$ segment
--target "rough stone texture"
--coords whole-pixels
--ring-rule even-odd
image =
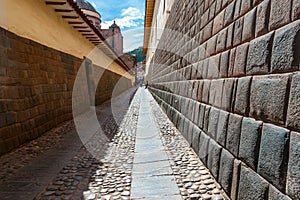
[[[209,117],[208,134],[208,135],[214,139],[216,138],[216,135],[218,123],[219,114],[220,110],[213,107],[210,110]]]
[[[249,111],[249,101],[250,91],[251,77],[242,77],[244,78],[239,78],[237,82],[237,86],[236,93],[239,95],[236,95],[235,100],[234,108],[234,112],[239,114],[246,115],[246,117]]]
[[[245,75],[245,71],[246,67],[247,58],[249,43],[244,43],[236,48],[235,59],[233,72],[233,76],[243,76]]]
[[[287,91],[287,87],[289,79],[289,75],[277,75],[273,76],[268,76],[254,77],[252,81],[250,96],[250,116],[260,119],[282,124],[284,123],[284,117]]]
[[[254,38],[255,34],[255,28],[256,12],[256,8],[246,14],[244,18],[244,22],[242,34],[242,40],[243,42],[248,41]]]
[[[296,20],[300,18],[300,1],[298,0],[293,0],[292,9],[292,20]]]
[[[269,29],[272,30],[273,30],[282,26],[290,22],[291,8],[291,1],[289,0],[271,0],[270,20],[269,25]]]
[[[230,154],[227,150],[223,149],[222,149],[221,153],[220,162],[220,166],[218,178],[219,183],[220,183],[227,194],[230,194],[231,188],[232,176],[233,172],[234,156]]]
[[[0,43],[0,49],[4,48],[6,52],[0,55],[1,65],[5,63],[5,74],[0,72],[2,74],[0,82],[0,101],[6,106],[0,106],[0,139],[5,145],[1,145],[1,149],[0,154],[5,153],[28,141],[36,138],[63,122],[72,118],[72,91],[75,79],[80,66],[83,64],[86,69],[92,67],[96,70],[101,67],[94,66],[90,63],[83,63],[83,60],[63,52],[48,47],[33,41],[14,34],[1,28],[2,35],[0,41],[6,40]],[[95,86],[93,80],[88,71],[85,71],[83,75],[88,77],[88,85],[96,87],[100,93],[96,93],[96,97],[98,105],[111,97],[114,87],[122,77],[109,71],[105,71],[101,68],[103,74],[99,82],[99,87]],[[81,84],[82,93],[75,97],[81,99],[84,105],[79,105],[74,101],[74,105],[78,106],[80,110],[73,110],[76,112],[82,112],[88,109],[90,103],[95,105],[88,88],[86,83]],[[127,87],[131,86],[131,81],[122,79],[120,85]],[[117,93],[121,91],[114,91]]]
[[[239,158],[243,161],[254,170],[256,170],[257,163],[260,144],[261,130],[262,122],[253,120],[254,119],[248,118],[243,118],[241,131],[241,135],[239,149]]]
[[[198,152],[199,157],[205,165],[206,164],[207,164],[208,151],[208,147],[210,139],[210,137],[209,137],[203,132],[200,133],[199,150],[199,154]]]
[[[242,166],[241,169],[240,181],[238,193],[238,199],[241,200],[249,200],[266,199],[267,195],[268,183],[264,180],[262,178],[249,168]]]
[[[242,116],[241,116],[234,114],[230,114],[229,117],[227,132],[226,143],[226,148],[236,157],[238,157],[239,146],[240,136],[241,130]]]
[[[299,56],[300,50],[299,52],[300,38],[300,20],[298,20],[276,31],[275,33],[272,51],[271,66],[271,71],[274,72],[283,72],[294,71],[298,69],[299,69],[299,63],[300,61]]]
[[[229,116],[229,113],[225,111],[220,110],[218,121],[217,127],[216,140],[216,141],[224,147],[225,147],[226,139],[227,128]]]
[[[298,72],[293,75],[292,79],[290,92],[288,109],[287,118],[287,126],[290,128],[295,129],[299,131],[300,129],[300,100],[299,102],[300,96],[300,73]]]
[[[275,187],[271,185],[269,186],[268,199],[271,200],[291,200],[291,198],[290,198],[286,195],[285,195],[275,188]]]
[[[275,126],[271,124],[264,124],[262,130],[261,142],[260,147],[258,165],[257,171],[260,174],[282,191],[285,189],[286,179],[287,165],[286,165],[288,157],[288,150],[289,130]]]
[[[233,168],[233,172],[231,188],[230,197],[231,199],[236,200],[237,198],[239,186],[239,182],[241,166],[241,161],[236,159],[234,159]],[[229,197],[229,194],[228,195]]]
[[[256,25],[255,29],[255,33],[256,37],[260,36],[268,32],[269,15],[270,5],[270,0],[264,0],[263,2],[258,5],[257,10]]]
[[[269,33],[269,34],[263,36],[255,39],[250,42],[248,56],[247,60],[246,73],[247,75],[262,74],[267,74],[269,70],[270,61],[271,55],[272,43],[273,33]]]
[[[300,167],[300,154],[299,156],[300,148],[300,133],[296,132],[291,132],[290,139],[289,155],[288,168],[287,177],[286,192],[288,195],[294,199],[299,199],[300,197],[299,188],[300,190],[300,175],[299,171]]]
[[[214,140],[210,140],[209,143],[208,152],[208,156],[207,165],[211,172],[213,176],[217,179],[218,179],[219,168],[220,162],[221,146],[218,145]]]
[[[243,17],[241,18],[236,21],[235,21],[234,25],[233,40],[233,45],[236,46],[234,45],[238,45],[240,44],[242,40],[242,36],[243,22],[244,18]]]
[[[260,124],[268,123],[299,132],[299,87],[298,74],[300,69],[299,62],[299,28],[300,24],[299,15],[299,0],[232,0],[212,1],[206,0],[202,2],[194,0],[189,1],[179,0],[174,3],[165,28],[179,32],[189,37],[178,36],[165,32],[159,40],[159,49],[173,49],[169,52],[155,51],[152,60],[146,61],[153,64],[154,79],[150,75],[146,77],[150,84],[155,88],[157,96],[162,100],[168,102],[171,94],[167,92],[166,86],[173,85],[172,92],[180,97],[185,96],[188,90],[187,81],[182,77],[174,75],[183,72],[188,68],[194,67],[198,70],[191,73],[192,80],[199,80],[197,99],[201,103],[197,111],[191,111],[194,107],[184,107],[172,102],[169,107],[181,107],[181,121],[194,115],[193,120],[210,141],[214,141],[224,149],[232,154],[235,160],[232,179],[231,188],[227,195],[234,199],[238,199],[237,191],[248,193],[247,187],[238,188],[243,184],[240,179],[240,161],[261,182],[265,182],[268,186],[277,187],[276,183],[257,171],[258,159],[258,152],[262,151]],[[251,191],[264,191],[248,199],[254,199],[268,197],[265,184],[260,184]],[[213,114],[215,109],[220,109],[218,119]],[[213,60],[217,60],[218,67],[211,67]],[[270,145],[277,146],[276,141],[269,141]],[[176,119],[177,127],[184,127]],[[283,195],[287,195],[287,191],[279,190]],[[186,96],[193,102],[195,97]],[[176,56],[178,51],[184,58]],[[172,66],[166,69],[158,66]],[[244,129],[241,121],[245,118]],[[203,157],[207,165],[207,157]],[[168,115],[173,119],[172,113]],[[195,44],[194,39],[200,44]],[[287,168],[287,162],[283,164]],[[223,23],[219,20],[223,18]]]

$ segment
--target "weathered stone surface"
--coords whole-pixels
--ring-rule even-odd
[[[230,194],[231,188],[232,178],[233,170],[234,158],[227,150],[223,149],[222,149],[221,153],[220,162],[220,166],[218,178],[218,181],[221,185],[227,194]]]
[[[249,103],[250,89],[251,77],[242,77],[244,78],[239,78],[237,82],[237,86],[235,100],[234,108],[234,112],[242,115],[246,115],[247,117],[249,110]]]
[[[224,21],[224,26],[225,26],[232,22],[234,13],[235,5],[235,1],[232,1],[226,8],[225,12]]]
[[[209,94],[209,104],[210,104],[216,107],[220,108],[222,104],[222,95],[223,85],[224,81],[222,79],[218,79],[216,80],[212,80],[211,82]]]
[[[233,73],[235,62],[236,48],[232,48],[230,51],[229,60],[228,75],[228,77],[232,77],[234,76]]]
[[[216,140],[216,141],[224,147],[225,147],[226,139],[227,128],[229,116],[229,113],[225,111],[220,110],[218,121],[217,127]]]
[[[227,31],[227,37],[226,44],[226,48],[228,48],[232,47],[233,43],[233,34],[234,24],[232,24],[228,26]]]
[[[200,135],[199,148],[199,153],[198,151],[199,158],[204,162],[202,163],[207,164],[208,151],[208,147],[210,139],[210,137],[209,137],[203,132],[201,132]]]
[[[270,121],[283,124],[284,122],[284,112],[286,101],[285,101],[287,93],[287,86],[289,79],[289,75],[274,75],[272,76],[268,76],[254,77],[252,80],[250,96],[250,116],[263,120]]]
[[[194,127],[192,140],[192,144],[191,146],[194,150],[197,154],[199,151],[199,142],[201,131],[199,128],[195,127]]]
[[[219,66],[220,58],[220,54],[213,56],[209,58],[208,67],[207,78],[218,78],[220,73],[219,72]]]
[[[242,34],[243,24],[243,20],[244,18],[243,17],[241,18],[236,21],[235,21],[234,25],[233,40],[233,45],[236,46],[234,45],[239,45],[241,43],[242,39]]]
[[[268,24],[270,5],[270,0],[264,0],[263,2],[258,5],[257,10],[256,23],[255,32],[255,36],[257,37],[262,35],[268,32]]]
[[[229,117],[227,132],[226,144],[226,148],[236,157],[238,157],[239,146],[240,136],[241,130],[242,116],[241,116],[234,114],[230,114]]]
[[[262,133],[260,147],[258,165],[257,171],[260,174],[282,191],[285,187],[287,167],[286,163],[287,163],[288,156],[287,154],[288,150],[289,130],[269,124],[264,124],[262,129]]]
[[[247,57],[248,51],[249,43],[244,43],[236,48],[235,59],[233,73],[234,76],[244,76],[245,74],[246,65],[247,61]]]
[[[248,118],[243,118],[241,132],[240,144],[239,153],[239,158],[242,160],[249,166],[254,170],[256,170],[258,158],[258,156],[260,144],[261,131],[262,123],[261,121],[255,121],[254,119]]]
[[[299,61],[300,63],[299,54],[300,52],[298,46],[299,48],[300,42],[299,38],[300,36],[300,20],[298,20],[276,31],[275,33],[272,51],[271,64],[271,72],[284,72],[293,71],[299,69]]]
[[[298,0],[293,0],[292,9],[292,20],[296,20],[300,18],[300,1]]]
[[[207,103],[208,103],[209,99],[210,89],[211,81],[209,80],[204,80],[203,83],[203,89],[202,98],[202,102]]]
[[[227,50],[229,51],[226,51],[221,54],[220,63],[220,77],[222,78],[226,78],[228,76],[229,60],[229,52],[231,51]]]
[[[222,103],[221,108],[229,112],[232,111],[233,104],[234,100],[236,84],[237,83],[235,78],[229,78],[224,80],[222,96]]]
[[[289,0],[271,0],[270,20],[269,25],[269,30],[273,30],[282,26],[290,22],[291,8],[291,1]]]
[[[269,70],[269,66],[271,55],[272,44],[273,32],[255,39],[250,42],[248,56],[246,70],[246,74],[248,75],[261,74],[267,74]]]
[[[252,0],[242,0],[241,2],[240,15],[243,15],[244,14],[251,9],[252,4]]]
[[[212,106],[205,106],[205,110],[203,124],[203,132],[204,130],[207,134],[208,130],[209,115],[211,107]]]
[[[218,123],[219,114],[220,110],[213,107],[210,110],[209,117],[208,134],[208,135],[214,139],[216,138],[217,127]]]
[[[212,30],[213,35],[220,31],[222,29],[223,25],[224,18],[225,12],[226,11],[224,11],[220,12],[214,19],[213,26],[213,32]]]
[[[290,92],[288,109],[287,118],[287,125],[288,127],[296,130],[300,130],[300,100],[299,102],[300,96],[300,73],[298,72],[293,75],[292,80]]]
[[[210,170],[213,176],[217,179],[218,177],[219,168],[220,162],[221,146],[218,145],[214,140],[210,140],[208,150],[208,155],[207,166]]]
[[[238,198],[236,199],[243,200],[249,200],[266,199],[267,197],[267,193],[268,183],[253,171],[251,169],[244,166],[241,166],[241,173],[240,177],[238,193]]]
[[[291,198],[290,198],[286,195],[285,195],[275,188],[275,187],[271,185],[269,186],[268,199],[271,200],[291,200]]]
[[[286,192],[288,195],[294,199],[299,199],[300,197],[300,192],[299,194],[300,186],[300,153],[299,155],[300,149],[300,133],[296,132],[291,132],[290,139],[289,155],[288,168],[287,177]]]
[[[241,167],[241,161],[236,159],[234,159],[233,168],[232,182],[231,187],[231,192],[227,195],[231,197],[230,198],[234,200],[237,199],[238,191],[239,187],[239,183]]]
[[[255,34],[255,28],[256,12],[256,8],[246,14],[244,18],[244,22],[242,34],[242,40],[243,42],[248,41],[254,38]],[[249,0],[245,1],[242,2],[249,2]]]
[[[216,51],[217,53],[223,51],[226,47],[227,31],[227,29],[224,29],[218,33],[217,38]]]

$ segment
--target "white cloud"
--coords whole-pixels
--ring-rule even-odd
[[[124,52],[127,52],[137,48],[143,46],[143,41],[144,29],[142,28],[136,28],[134,29],[128,30],[123,32],[124,42],[123,47],[124,45]]]
[[[128,7],[127,9],[123,9],[121,12],[121,17],[115,19],[116,23],[116,24],[120,26],[120,28],[125,28],[136,27],[140,25],[141,24],[140,21],[144,19],[143,13],[138,8],[132,7]],[[114,20],[110,20],[112,21],[106,21],[102,23],[101,24],[102,28],[106,29],[109,28],[110,25],[112,25]]]

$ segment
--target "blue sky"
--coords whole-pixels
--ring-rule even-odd
[[[145,0],[88,0],[97,10],[101,15],[102,22],[101,24],[102,28],[108,28],[112,24],[115,19],[116,23],[120,26],[124,40],[124,52],[132,50],[143,45],[143,35],[145,4]]]

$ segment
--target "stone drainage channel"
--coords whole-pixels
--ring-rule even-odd
[[[159,107],[149,92],[144,89],[139,89],[136,94],[128,111],[117,133],[110,144],[106,156],[102,161],[103,165],[98,169],[93,177],[94,181],[89,183],[89,190],[84,192],[84,198],[89,200],[94,199],[144,199],[149,200],[155,199],[159,200],[180,199],[208,199],[219,200],[228,198],[220,186],[215,180],[208,170],[190,147],[188,143],[178,131]]]

